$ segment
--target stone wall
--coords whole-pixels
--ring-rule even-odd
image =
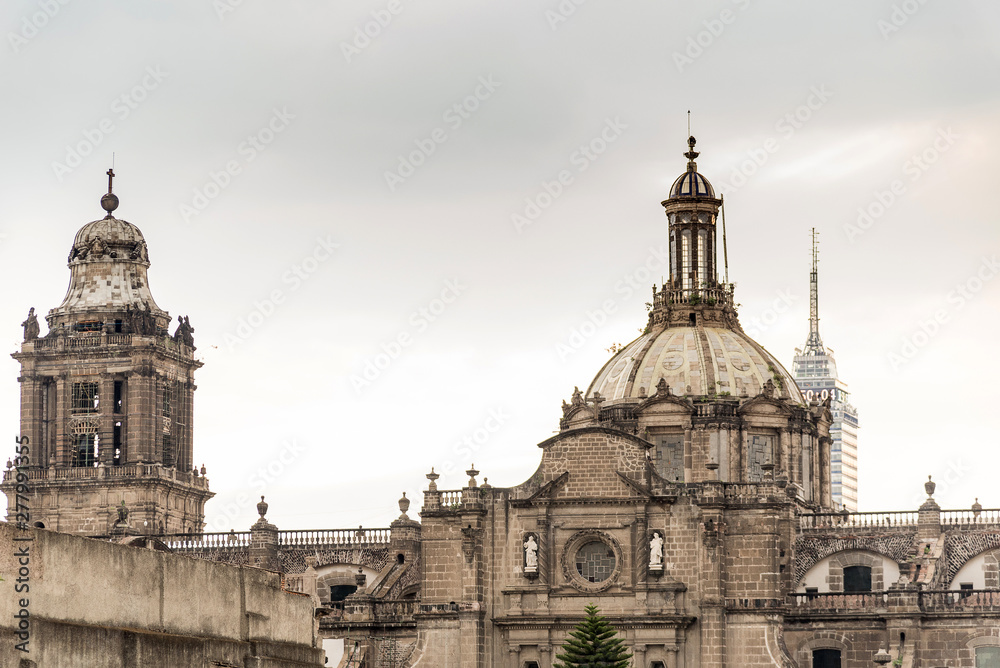
[[[307,596],[282,591],[278,574],[36,529],[20,530],[7,523],[0,523],[0,589],[0,664],[15,667],[21,659],[34,662],[21,665],[51,668],[174,668],[178,666],[214,666],[286,668],[323,665],[322,651],[316,648],[312,600]],[[27,608],[29,617],[27,653],[17,650],[17,613]],[[27,568],[27,591],[14,590]]]

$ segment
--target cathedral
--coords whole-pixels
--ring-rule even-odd
[[[157,305],[147,284],[148,251],[139,228],[116,217],[111,171],[103,219],[82,226],[69,249],[70,286],[62,303],[48,312],[45,336],[30,311],[20,352],[21,432],[33,444],[31,465],[7,468],[2,487],[9,499],[8,522],[15,522],[15,472],[26,473],[32,520],[38,528],[156,547],[190,557],[277,571],[286,589],[312,597],[319,633],[328,640],[328,665],[344,668],[553,668],[565,640],[588,604],[595,604],[623,638],[636,668],[810,667],[823,668],[872,666],[1000,668],[1000,510],[942,510],[933,498],[934,481],[925,482],[926,502],[911,512],[857,512],[835,501],[831,472],[831,395],[804,394],[780,361],[742,331],[732,284],[719,278],[720,197],[698,168],[695,138],[689,138],[686,166],[663,199],[670,277],[654,290],[642,335],[616,352],[586,387],[564,400],[557,434],[539,443],[539,466],[521,485],[490,487],[473,467],[463,489],[439,490],[432,462],[419,512],[410,517],[410,499],[399,498],[400,515],[389,527],[282,531],[272,523],[262,497],[257,521],[247,532],[204,533],[204,507],[213,494],[193,457],[194,330],[183,316],[170,332],[171,316]]]

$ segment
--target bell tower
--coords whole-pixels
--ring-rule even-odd
[[[193,452],[193,414],[194,372],[203,364],[194,358],[193,330],[187,318],[179,317],[175,333],[169,334],[170,315],[156,304],[148,287],[147,270],[150,264],[145,240],[137,226],[113,216],[120,202],[113,192],[114,170],[108,170],[108,192],[100,199],[107,216],[83,226],[75,235],[69,254],[70,284],[62,303],[47,314],[48,331],[43,337],[32,307],[25,322],[22,349],[11,356],[21,364],[21,436],[27,438],[28,461],[18,468],[27,476],[27,501],[32,523],[52,530],[85,535],[106,535],[116,526],[117,508],[125,503],[128,529],[147,534],[197,532],[203,530],[205,502],[212,497],[204,470],[196,470]],[[9,462],[1,487],[8,498],[8,521],[15,521],[16,473]]]

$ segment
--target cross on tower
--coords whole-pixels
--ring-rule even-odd
[[[109,186],[108,193],[110,194],[112,193],[113,179],[115,175],[113,171],[113,168],[112,168],[108,170],[107,174],[109,177]]]

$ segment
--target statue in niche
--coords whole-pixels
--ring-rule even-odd
[[[663,564],[663,552],[664,540],[659,532],[654,532],[649,544],[650,554],[650,559],[649,564],[651,567],[662,568]]]
[[[532,572],[537,571],[538,563],[537,557],[538,545],[533,535],[529,534],[523,544],[524,550],[525,566],[524,570],[527,572]]]
[[[21,324],[24,329],[24,341],[30,341],[38,338],[40,330],[39,324],[34,312],[33,306],[29,311],[27,319],[21,323]]]

